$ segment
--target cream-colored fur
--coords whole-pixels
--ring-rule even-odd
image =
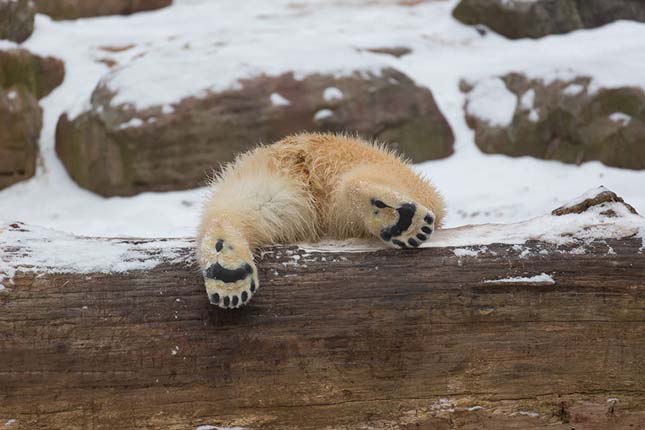
[[[212,303],[227,308],[236,308],[248,302],[259,286],[252,250],[267,244],[317,240],[323,237],[338,239],[375,236],[392,246],[415,247],[428,238],[436,226],[440,226],[444,212],[444,204],[438,192],[396,155],[383,147],[349,136],[326,134],[301,134],[286,138],[272,145],[259,147],[238,157],[212,183],[210,196],[206,201],[197,237],[197,257],[204,276],[208,296]]]

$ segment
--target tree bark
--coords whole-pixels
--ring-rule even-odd
[[[534,241],[522,245],[489,245],[478,249],[478,256],[464,255],[451,247],[365,252],[318,252],[291,246],[265,249],[257,260],[262,287],[249,305],[235,312],[209,305],[190,247],[177,250],[186,260],[163,263],[150,270],[121,273],[59,274],[19,271],[0,297],[0,428],[51,429],[207,429],[211,426],[238,426],[251,429],[536,429],[551,426],[556,429],[645,428],[645,256],[640,238],[585,241],[585,253],[576,252],[576,244],[565,247]],[[133,240],[130,245],[151,257],[158,256],[157,241]],[[555,283],[508,279],[542,274],[549,274]],[[17,246],[4,255],[21,255]]]

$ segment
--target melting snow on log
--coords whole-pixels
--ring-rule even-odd
[[[0,225],[0,285],[6,287],[18,270],[45,273],[107,273],[150,269],[164,262],[186,262],[191,258],[192,240],[188,239],[127,240],[123,239],[106,239],[79,237],[45,228],[15,223]],[[429,247],[452,247],[456,257],[476,257],[480,254],[489,252],[486,245],[497,243],[504,244],[518,244],[517,251],[522,251],[519,245],[531,240],[541,241],[557,247],[574,244],[575,248],[557,252],[584,253],[586,244],[602,239],[618,239],[639,236],[643,241],[642,251],[645,247],[645,218],[633,213],[624,203],[611,200],[618,198],[603,187],[586,193],[564,207],[572,207],[592,198],[596,203],[582,212],[557,216],[551,214],[514,224],[492,224],[468,226],[436,231],[434,239],[425,245]],[[299,248],[306,256],[313,252],[360,252],[376,250],[384,246],[378,241],[350,240],[341,242],[327,242],[315,244],[301,244]],[[545,273],[533,277],[490,280],[485,282],[514,282],[551,283],[556,282]],[[301,256],[294,250],[293,265],[299,264]],[[597,201],[602,192],[608,201]],[[616,252],[608,244],[609,254]]]
[[[552,276],[545,273],[540,273],[542,274],[532,276],[524,277],[512,277],[499,279],[489,280],[484,280],[483,283],[518,283],[541,284],[551,285],[555,284],[555,280]]]
[[[46,228],[16,224],[0,226],[0,286],[8,287],[17,271],[28,271],[42,273],[109,273],[151,269],[164,262],[180,262],[185,258],[182,250],[190,249],[191,242],[183,239],[157,240],[145,240],[137,245],[135,250],[132,244],[120,239],[102,239],[79,237]]]

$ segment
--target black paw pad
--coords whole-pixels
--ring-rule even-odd
[[[225,307],[228,307],[230,303],[230,299],[227,295],[225,298],[224,296],[223,303]]]
[[[224,241],[221,239],[219,239],[216,243],[215,248],[217,252],[221,252],[223,248]]]
[[[247,262],[235,269],[228,269],[222,266],[218,262],[208,267],[205,272],[205,278],[217,280],[226,283],[233,283],[245,279],[253,273],[253,269]]]
[[[424,217],[424,221],[429,224],[432,224],[434,221],[434,217],[431,215],[429,214]]]
[[[406,203],[397,208],[396,210],[399,216],[398,220],[396,224],[385,229],[381,233],[381,237],[395,237],[399,236],[404,232],[411,226],[414,215],[416,211],[416,205],[412,203]],[[383,240],[389,240],[388,238]]]
[[[215,293],[210,296],[210,303],[215,305],[219,304],[220,298],[219,294]]]
[[[412,238],[411,237],[408,241],[408,244],[413,247],[417,247],[419,246],[419,242]]]
[[[429,235],[432,234],[432,229],[426,226],[422,227],[421,230],[425,233]]]
[[[249,297],[247,292],[245,291],[244,290],[241,294],[241,299],[242,303],[244,303],[248,300],[248,296]]]

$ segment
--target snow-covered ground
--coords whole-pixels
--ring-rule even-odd
[[[37,53],[57,56],[66,62],[66,82],[41,102],[45,120],[40,142],[42,158],[35,178],[0,191],[0,222],[19,221],[83,235],[112,236],[192,236],[198,219],[203,189],[181,192],[149,193],[127,198],[103,198],[79,188],[69,177],[54,152],[55,123],[62,112],[80,113],[97,82],[109,71],[99,60],[109,58],[129,69],[125,76],[108,78],[110,85],[121,90],[123,99],[139,105],[170,102],[186,94],[235,85],[236,79],[261,72],[276,73],[292,69],[298,73],[320,70],[341,74],[357,67],[370,69],[390,64],[430,88],[456,135],[455,155],[447,159],[417,165],[444,193],[449,206],[447,225],[515,222],[544,214],[588,189],[602,184],[623,197],[641,213],[645,213],[645,172],[610,168],[596,162],[575,166],[556,162],[482,154],[475,145],[463,115],[464,96],[457,87],[461,78],[473,81],[515,70],[548,80],[558,76],[592,75],[595,86],[637,85],[645,88],[645,24],[620,22],[599,28],[535,40],[511,41],[489,32],[485,37],[450,17],[457,0],[432,1],[412,7],[400,6],[394,2],[257,0],[176,0],[171,8],[124,17],[107,17],[55,23],[45,16],[38,15],[35,33],[23,46]],[[398,59],[357,49],[404,45],[414,52]],[[103,49],[130,45],[134,47],[118,53]],[[505,109],[502,102],[490,104],[492,109]]]

